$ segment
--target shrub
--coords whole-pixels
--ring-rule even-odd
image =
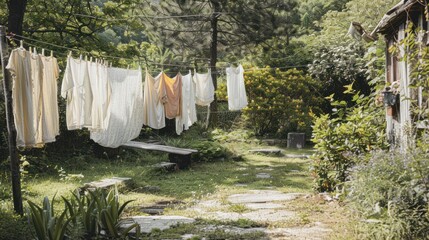
[[[285,137],[288,132],[295,131],[306,132],[308,135],[311,131],[312,115],[320,113],[320,104],[323,100],[318,94],[319,84],[301,71],[294,69],[289,70],[285,72],[278,69],[272,70],[268,67],[263,69],[250,71],[245,73],[245,81],[249,104],[244,110],[245,116],[251,127],[257,135],[274,134]]]
[[[315,118],[314,123],[312,140],[315,144],[316,152],[313,159],[313,166],[312,170],[315,178],[315,188],[319,191],[333,191],[336,187],[347,179],[349,169],[356,164],[359,155],[367,153],[375,149],[386,148],[384,132],[384,113],[383,108],[376,107],[373,102],[371,97],[360,95],[357,91],[353,98],[355,103],[355,107],[347,107],[346,101],[333,101],[332,105],[337,108],[333,115],[324,115]],[[352,85],[348,85],[346,92],[353,93]]]
[[[355,168],[351,175],[351,181],[346,185],[350,192],[348,194],[351,204],[357,211],[360,217],[366,220],[360,225],[362,226],[360,239],[364,238],[369,239],[426,239],[429,234],[429,168],[428,153],[419,149],[410,149],[408,153],[392,152],[388,153],[381,151],[373,153],[366,164],[362,164]]]

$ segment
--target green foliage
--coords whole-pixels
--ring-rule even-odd
[[[350,182],[347,186],[349,190],[349,199],[352,205],[357,211],[360,217],[366,220],[361,225],[360,234],[359,239],[426,239],[429,234],[429,183],[428,179],[429,171],[429,166],[427,148],[415,148],[406,153],[402,153],[395,151],[387,153],[382,151],[372,153],[366,164],[362,164],[354,169]]]
[[[37,239],[53,239],[57,240],[70,238],[73,239],[126,239],[130,232],[135,228],[137,236],[140,232],[138,224],[131,224],[122,230],[122,226],[125,221],[121,217],[126,207],[131,201],[120,204],[117,189],[107,192],[103,190],[97,190],[86,195],[82,195],[78,192],[72,194],[71,198],[62,197],[65,205],[64,210],[57,216],[54,210],[54,197],[51,204],[46,196],[41,207],[28,200],[29,207],[27,211],[29,220],[34,229]]]
[[[313,167],[312,171],[315,178],[315,187],[317,191],[332,191],[339,185],[346,181],[350,168],[354,166],[360,158],[356,157],[374,150],[386,147],[384,132],[384,113],[383,108],[376,107],[371,96],[366,96],[354,91],[352,85],[348,85],[345,92],[353,95],[353,102],[355,106],[351,107],[347,107],[347,102],[343,101],[331,101],[336,110],[332,116],[326,114],[316,118],[314,122],[312,140],[315,144],[316,153],[314,156]]]
[[[249,101],[249,105],[244,110],[245,115],[250,127],[254,130],[257,135],[272,134],[285,137],[288,132],[295,131],[306,132],[308,135],[311,131],[311,126],[312,116],[320,112],[320,103],[322,100],[318,93],[320,86],[317,82],[302,72],[295,69],[292,69],[285,72],[278,69],[272,70],[268,67],[266,68],[245,73],[245,83]]]
[[[194,161],[198,161],[209,162],[219,160],[225,160],[231,155],[227,149],[219,143],[214,141],[201,141],[190,144],[191,148],[198,150],[198,153],[196,153],[192,154],[192,158]]]
[[[346,46],[333,46],[321,49],[314,54],[313,62],[310,65],[308,70],[314,78],[320,81],[322,87],[320,93],[324,96],[328,96],[334,93],[337,100],[341,100],[350,101],[352,95],[343,92],[343,86],[354,82],[355,87],[363,93],[368,95],[370,92],[370,88],[366,79],[366,61],[364,57],[365,49],[359,44],[354,43]]]
[[[59,215],[55,215],[54,208],[54,202],[55,196],[54,196],[51,204],[48,197],[45,197],[41,207],[31,201],[27,201],[29,206],[27,210],[27,214],[29,219],[30,224],[33,226],[36,238],[40,240],[60,240],[65,239],[67,235],[68,225],[72,218],[67,219],[66,214],[66,210],[62,211]]]

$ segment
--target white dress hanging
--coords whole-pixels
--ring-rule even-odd
[[[231,67],[227,68],[226,67],[227,83],[228,106],[228,108],[232,111],[236,110],[240,110],[247,106],[248,102],[245,88],[244,77],[244,70],[241,64],[236,68]]]
[[[188,75],[182,76],[182,115],[176,118],[176,132],[179,136],[184,130],[188,130],[190,126],[192,126],[197,120],[196,108],[195,103],[195,87],[192,78],[191,70]]]

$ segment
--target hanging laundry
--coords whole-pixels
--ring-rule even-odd
[[[248,103],[247,98],[244,81],[244,70],[241,64],[236,68],[230,67],[226,68],[227,82],[228,107],[230,111],[236,110],[240,110],[247,106]]]
[[[91,124],[90,131],[95,132],[105,130],[107,129],[110,116],[110,105],[111,87],[108,80],[107,71],[107,66],[96,61],[97,62],[88,62],[89,79],[93,96],[92,106],[91,111]]]
[[[146,71],[144,90],[144,101],[142,109],[143,109],[143,124],[150,127],[154,129],[160,129],[165,127],[165,113],[164,108],[163,99],[166,100],[166,95],[165,91],[159,91],[164,88],[160,88],[161,82],[161,78],[162,74],[160,74],[154,78],[149,74],[147,70]]]
[[[61,88],[61,96],[66,99],[66,121],[68,130],[82,129],[83,127],[90,128],[92,125],[92,120],[91,116],[92,112],[92,106],[93,96],[89,79],[88,65],[86,61],[75,59],[70,56],[67,59],[67,63]]]
[[[209,72],[205,74],[200,74],[195,72],[194,76],[195,90],[196,91],[195,96],[196,104],[200,105],[201,106],[209,106],[210,104],[214,99],[214,87],[212,79],[210,69]]]
[[[34,50],[34,54],[30,52],[30,68],[32,85],[33,111],[33,116],[35,131],[35,143],[34,147],[43,147],[43,134],[42,113],[43,109],[42,102],[42,91],[43,69],[43,64],[40,56]]]
[[[59,71],[56,59],[52,57],[48,59],[45,56],[27,51],[23,48],[12,50],[7,67],[11,73],[12,77],[12,98],[14,120],[17,133],[17,147],[43,147],[45,143],[51,142],[55,141],[55,137],[59,134],[59,122],[57,96],[57,80]]]
[[[181,115],[181,107],[182,85],[182,77],[180,73],[175,77],[173,78],[168,77],[165,73],[161,73],[161,77],[160,86],[158,90],[161,97],[162,95],[162,101],[164,104],[165,113],[165,117],[169,119],[174,119]]]
[[[43,112],[42,116],[43,134],[43,142],[46,143],[53,142],[57,139],[54,138],[59,135],[59,114],[58,110],[57,87],[57,82],[59,75],[59,68],[57,60],[54,56],[49,57],[42,55],[40,55],[43,67],[43,77],[42,92]]]
[[[115,148],[139,136],[143,123],[143,110],[141,106],[143,105],[143,100],[142,77],[141,70],[133,70],[109,67],[107,71],[108,80],[111,86],[110,109],[110,116],[107,129],[99,132],[91,132],[91,138],[100,145],[106,147]]]
[[[17,135],[16,139],[18,147],[32,147],[36,145],[36,138],[37,124],[36,116],[34,116],[34,103],[33,90],[34,88],[32,79],[31,64],[31,57],[29,52],[24,49],[19,48],[11,51],[10,58],[6,67],[10,72],[12,76],[12,100],[14,120],[15,126],[17,131]]]
[[[196,108],[195,103],[195,88],[194,84],[192,80],[192,75],[190,70],[188,75],[182,76],[182,99],[181,103],[182,107],[182,111],[181,116],[176,117],[176,132],[179,136],[184,130],[188,130],[190,126],[192,126],[197,120]]]

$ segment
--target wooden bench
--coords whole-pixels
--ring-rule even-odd
[[[138,149],[151,150],[164,152],[168,153],[169,161],[178,165],[176,166],[180,169],[188,168],[190,166],[191,162],[191,155],[192,153],[196,153],[199,151],[194,149],[181,148],[163,145],[147,143],[134,141],[129,142],[122,145],[124,147]]]

